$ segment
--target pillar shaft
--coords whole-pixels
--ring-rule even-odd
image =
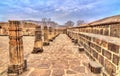
[[[9,52],[10,60],[10,64],[8,68],[8,73],[14,73],[18,74],[22,73],[25,68],[24,67],[24,58],[23,47],[22,32],[22,27],[20,21],[9,21],[9,40],[10,38],[9,45]]]
[[[53,39],[52,38],[52,27],[49,27],[49,40]]]
[[[10,59],[10,64],[13,65],[19,65],[23,64],[24,58],[23,51],[23,47],[22,34],[22,27],[20,26],[20,22],[18,21],[9,21],[10,25],[9,26],[9,40],[10,38],[9,44],[11,45],[9,45]]]
[[[48,42],[48,30],[47,26],[44,26],[44,41],[47,42]]]
[[[49,45],[49,32],[47,31],[49,31],[47,26],[44,26],[43,31],[44,29],[43,33],[44,31],[44,43],[43,44],[44,46]]]
[[[37,26],[35,32],[35,37],[34,48],[32,53],[44,52],[43,51],[43,46],[42,37],[42,33],[41,26]]]

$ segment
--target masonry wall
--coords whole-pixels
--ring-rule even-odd
[[[8,23],[6,22],[0,22],[0,35],[8,35],[9,32],[8,27]]]
[[[35,35],[35,31],[34,33],[35,29],[35,28],[37,25],[33,23],[24,22],[23,21],[21,26],[23,26],[23,30],[21,31],[23,31],[23,35],[31,36]],[[8,22],[0,22],[0,35],[6,35],[6,37],[9,33],[9,27],[7,26],[9,26]]]
[[[67,33],[72,39],[76,39],[78,40],[78,44],[84,47],[86,53],[90,58],[90,59],[94,60],[99,63],[103,66],[103,76],[120,76],[120,23],[108,23],[110,24],[106,24],[92,25],[90,27],[90,25],[78,27],[71,28],[67,29]]]

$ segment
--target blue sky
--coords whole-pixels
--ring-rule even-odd
[[[61,24],[64,24],[66,21],[71,20],[75,22],[80,19],[89,22],[100,19],[106,17],[115,15],[119,15],[120,13],[120,0],[0,0],[0,21],[6,21],[10,19],[14,20],[31,20],[29,19],[36,20],[42,20],[40,19],[44,17],[46,18],[50,18]]]

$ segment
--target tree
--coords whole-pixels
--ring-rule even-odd
[[[77,22],[77,26],[81,26],[80,25],[85,23],[85,21],[83,20],[78,20]]]
[[[70,27],[71,27],[75,24],[74,23],[73,21],[67,21],[65,24],[65,26]]]

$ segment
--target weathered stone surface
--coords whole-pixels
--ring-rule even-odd
[[[80,65],[80,61],[78,60],[74,60],[76,59],[72,60],[72,58],[70,61],[69,59],[69,64],[74,65]]]
[[[89,65],[89,69],[92,70],[90,71],[96,74],[100,74],[102,69],[102,68],[101,64],[98,63],[94,61],[90,61]]]
[[[120,57],[116,55],[113,54],[113,59],[112,60],[114,64],[118,65],[120,61]]]
[[[50,65],[48,64],[41,64],[40,63],[39,68],[44,69],[49,69],[50,67]]]
[[[108,47],[108,43],[107,42],[102,40],[101,45],[103,47],[107,49]]]
[[[104,31],[104,35],[109,35],[109,29],[105,29]]]
[[[64,69],[54,69],[52,73],[52,76],[63,76],[65,74]]]
[[[69,67],[68,63],[61,63],[63,62],[59,63],[56,61],[56,63],[51,67],[54,68],[60,68],[67,69]]]
[[[109,43],[108,46],[108,50],[112,51],[116,53],[119,53],[119,46],[111,43]]]
[[[97,45],[96,44],[95,49],[99,52],[101,52],[101,47]]]
[[[99,61],[104,67],[104,57],[101,55],[99,55]]]
[[[36,53],[42,53],[43,51],[43,46],[42,37],[42,33],[41,26],[37,26],[35,32],[35,36],[34,47],[32,52],[33,54]]]
[[[47,35],[48,37],[48,27],[46,26],[44,26],[43,30],[44,28],[44,37],[45,35],[44,39],[47,40],[48,39]]]
[[[105,62],[105,68],[109,75],[111,75],[116,72],[116,67],[110,62],[106,59]]]
[[[76,72],[71,70],[67,70],[66,73],[69,74],[76,74]]]
[[[50,70],[42,69],[37,69],[33,71],[29,76],[50,76],[51,71]]]
[[[71,66],[71,69],[77,72],[81,73],[85,73],[85,67],[83,66]]]
[[[112,55],[108,50],[102,49],[102,54],[106,57],[111,60]]]
[[[93,51],[93,55],[97,60],[98,58],[98,53],[95,51]]]
[[[120,37],[120,25],[118,23],[115,27],[115,25],[111,25],[110,28],[110,36],[119,37]]]

